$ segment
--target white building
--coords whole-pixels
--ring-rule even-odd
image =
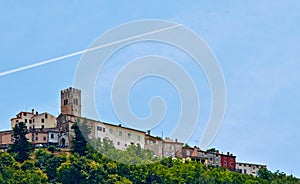
[[[236,170],[241,173],[244,174],[250,174],[254,176],[257,176],[258,174],[259,169],[264,168],[266,168],[266,165],[257,164],[249,163],[236,162]]]

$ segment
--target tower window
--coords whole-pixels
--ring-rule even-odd
[[[67,105],[68,103],[68,99],[65,99],[64,101],[64,105]]]
[[[73,100],[75,105],[78,105],[78,99],[76,98]]]
[[[44,123],[44,119],[42,117],[41,122]]]
[[[45,114],[45,118],[47,119],[48,118],[48,114]]]

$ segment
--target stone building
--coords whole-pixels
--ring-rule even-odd
[[[99,140],[108,139],[112,141],[115,148],[122,150],[132,143],[139,144],[144,149],[145,141],[145,132],[125,127],[118,125],[110,124],[99,121],[81,117],[81,92],[79,89],[69,88],[61,91],[61,114],[57,118],[57,126],[59,133],[59,144],[63,147],[71,147],[71,142],[74,137],[74,133],[72,129],[72,125],[77,122],[84,123],[90,128],[91,132],[88,138],[94,140]]]
[[[81,117],[81,90],[73,88],[70,87],[70,88],[62,90],[61,91],[61,113],[64,114],[73,115],[79,117]]]
[[[149,130],[145,136],[145,149],[147,149],[153,151],[156,156],[161,157],[178,157],[182,158],[182,147],[184,143],[179,142],[176,138],[175,140],[167,139],[163,140],[163,139],[159,137],[155,137],[150,135],[150,131]]]
[[[53,128],[57,128],[56,117],[46,112],[41,114],[38,114],[40,113],[34,111],[34,109],[33,108],[31,112],[21,112],[16,115],[16,117],[11,119],[11,129],[13,129],[17,123],[22,122],[24,122],[28,129],[36,129]]]

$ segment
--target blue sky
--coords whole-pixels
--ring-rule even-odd
[[[300,178],[300,160],[298,156],[300,149],[299,141],[300,117],[298,105],[300,98],[300,78],[298,74],[300,66],[299,58],[300,54],[299,1],[178,1],[138,1],[118,2],[90,1],[85,3],[77,1],[54,1],[43,3],[39,1],[20,2],[16,3],[0,1],[0,20],[1,24],[0,35],[0,73],[9,70],[85,49],[100,35],[111,28],[130,21],[145,19],[159,19],[178,22],[191,29],[203,39],[215,54],[223,71],[227,90],[227,104],[225,117],[221,129],[211,145],[225,152],[229,151],[236,155],[239,161],[260,163],[267,164],[270,169],[283,171],[289,174],[292,172]],[[30,110],[34,108],[40,112],[48,112],[58,116],[60,109],[59,98],[60,90],[72,86],[74,74],[81,57],[77,56],[64,60],[24,71],[0,77],[1,97],[0,130],[10,129],[10,118],[14,117],[19,111]],[[195,69],[188,58],[174,48],[154,43],[142,43],[127,47],[115,54],[111,59],[111,63],[106,66],[105,82],[99,77],[96,84],[96,94],[97,108],[102,120],[113,123],[118,121],[113,113],[109,98],[110,82],[113,78],[114,73],[120,67],[123,60],[151,54],[159,54],[179,61],[194,79],[199,80],[198,90],[200,91],[201,111],[200,121],[205,121],[209,115],[210,104],[209,87],[202,72]],[[168,127],[168,122],[177,121],[179,109],[178,94],[174,88],[164,81],[156,78],[148,78],[136,85],[130,97],[133,111],[139,116],[144,117],[149,114],[146,104],[151,96],[159,95],[164,96],[170,111],[166,116],[164,127]],[[200,122],[189,143],[195,144],[201,136],[204,125]],[[122,60],[120,64],[112,62]]]

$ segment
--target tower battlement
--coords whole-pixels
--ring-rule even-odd
[[[70,87],[71,88],[69,88],[62,90],[61,91],[61,113],[63,114],[67,114],[77,116],[81,116],[81,90]]]

